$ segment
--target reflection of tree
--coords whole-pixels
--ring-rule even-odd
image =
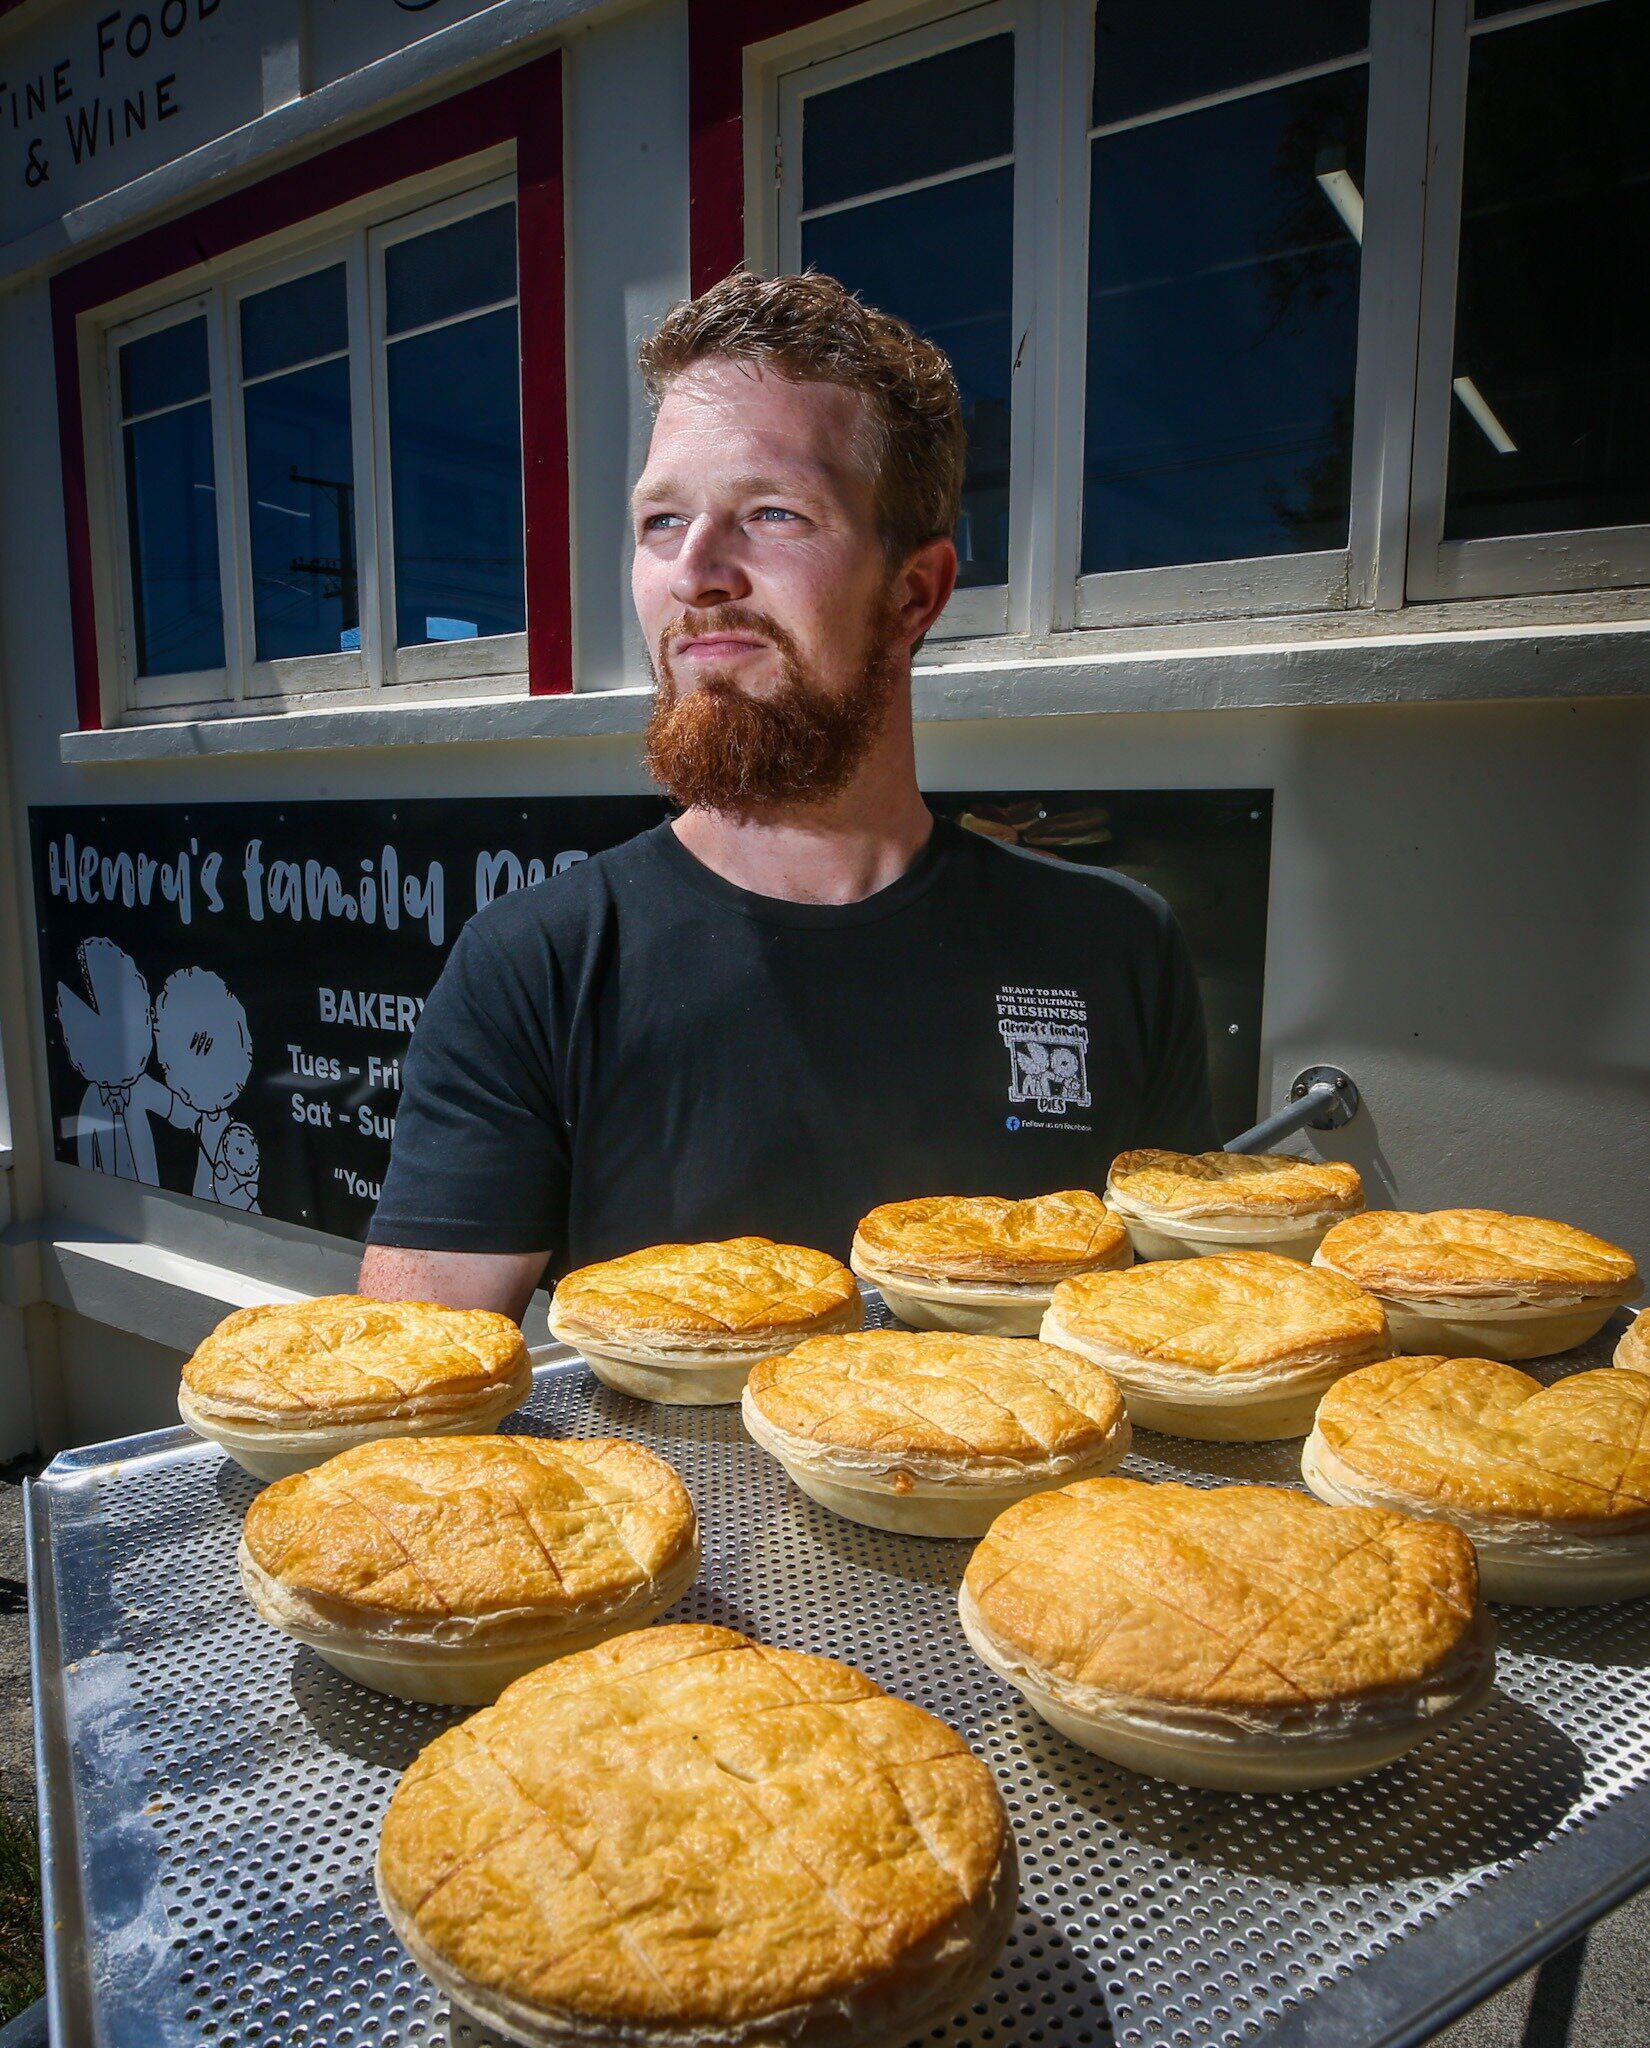
[[[1267,488],[1267,502],[1274,517],[1304,549],[1326,549],[1346,546],[1351,488],[1352,441],[1354,390],[1350,380],[1330,398],[1324,416],[1320,452],[1286,479]]]

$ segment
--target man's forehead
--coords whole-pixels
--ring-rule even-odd
[[[777,488],[862,492],[869,484],[861,430],[866,422],[863,396],[846,386],[783,378],[756,366],[717,360],[693,366],[672,382],[662,401],[636,497],[674,495],[713,480],[718,488],[742,495]]]

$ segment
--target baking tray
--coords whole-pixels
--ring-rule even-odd
[[[534,1398],[510,1426],[543,1433],[625,1435],[664,1454],[688,1481],[704,1527],[701,1581],[673,1612],[845,1660],[954,1725],[997,1774],[1020,1845],[1023,1893],[1014,1932],[985,1997],[922,2040],[942,2044],[1139,2044],[1139,2048],[1256,2042],[1387,2048],[1418,2042],[1650,1880],[1650,1599],[1599,1610],[1501,1610],[1498,1682],[1491,1704],[1364,1782],[1310,1794],[1245,1796],[1174,1789],[1101,1762],[1050,1730],[965,1647],[953,1606],[969,1543],[897,1537],[850,1524],[811,1504],[743,1433],[737,1409],[661,1409],[606,1390],[561,1346],[538,1351]],[[404,1704],[361,1690],[256,1618],[238,1588],[234,1548],[255,1483],[184,1430],[170,1430],[59,1456],[27,1500],[50,2010],[54,2048],[320,2048],[479,2048],[489,2037],[459,2020],[401,1950],[376,1906],[370,1873],[379,1821],[402,1769],[462,1711]],[[1148,1479],[1295,1481],[1298,1445],[1200,1446],[1142,1433],[1124,1471]],[[1607,1361],[1616,1330],[1549,1374]]]

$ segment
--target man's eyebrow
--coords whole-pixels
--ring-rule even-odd
[[[817,477],[800,479],[795,476],[784,478],[761,472],[746,472],[719,481],[719,489],[741,497],[764,495],[783,497],[811,496],[826,481],[823,468]],[[643,475],[634,488],[631,498],[633,508],[646,502],[678,500],[689,494],[688,487],[678,479],[670,475],[654,478]]]

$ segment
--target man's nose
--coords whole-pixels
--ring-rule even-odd
[[[751,595],[752,584],[739,558],[736,534],[706,514],[693,520],[673,561],[670,588],[673,598],[684,607],[704,609],[718,603],[744,600]]]

